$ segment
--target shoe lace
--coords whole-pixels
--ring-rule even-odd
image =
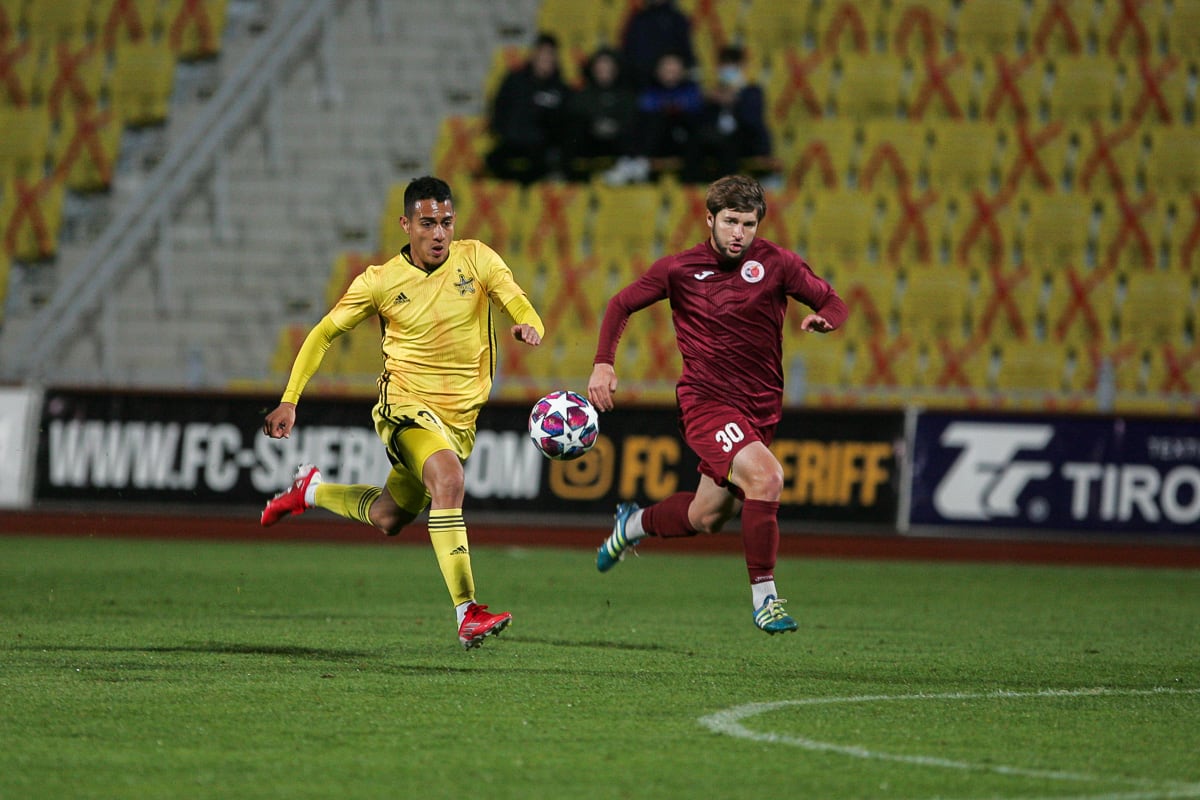
[[[758,616],[765,621],[782,619],[787,616],[787,612],[782,605],[788,601],[782,598],[776,598],[767,602],[759,611]]]

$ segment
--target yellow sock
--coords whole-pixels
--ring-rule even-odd
[[[474,599],[474,585],[467,540],[467,532],[461,509],[430,509],[428,526],[430,539],[447,587],[455,606]]]
[[[369,510],[376,499],[380,497],[382,489],[376,486],[362,485],[348,485],[321,483],[315,488],[314,505],[334,513],[340,516],[368,524],[372,524],[369,518]]]

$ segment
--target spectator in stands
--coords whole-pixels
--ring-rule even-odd
[[[605,176],[606,182],[616,185],[647,180],[653,172],[673,169],[685,173],[694,171],[693,162],[698,157],[699,131],[705,106],[704,96],[699,84],[688,76],[683,57],[676,53],[666,53],[659,58],[654,83],[638,94],[636,126],[632,155],[619,161]]]
[[[708,182],[721,176],[747,170],[761,172],[770,170],[771,140],[765,117],[765,93],[760,85],[748,81],[745,69],[745,51],[738,45],[728,45],[719,52],[716,86],[706,93],[705,119],[700,131],[699,156],[696,161],[697,174],[683,176],[690,182]]]
[[[666,53],[675,53],[681,58],[685,69],[691,71],[697,63],[692,41],[691,21],[685,13],[676,7],[673,0],[644,0],[642,7],[629,18],[623,35],[622,47],[626,65],[637,87],[642,88],[653,83],[660,57]]]
[[[630,141],[634,130],[637,96],[625,79],[618,51],[611,48],[602,48],[591,56],[584,69],[582,87],[571,95],[568,102],[570,133],[568,140],[568,175],[575,179],[584,179],[599,166],[611,166],[619,157],[630,155]]]
[[[569,91],[561,76],[557,38],[551,34],[543,33],[538,35],[528,60],[521,66],[509,72],[503,79],[492,104],[490,128],[496,139],[496,145],[486,157],[486,166],[495,177],[530,183],[560,171],[562,167],[562,146],[566,130],[566,103]]]

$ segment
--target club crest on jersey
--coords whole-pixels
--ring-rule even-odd
[[[761,281],[765,276],[765,268],[760,262],[752,260],[744,263],[741,269],[741,277],[748,283],[756,283]]]
[[[474,294],[475,292],[474,280],[459,272],[459,281],[453,285],[458,289],[460,296],[464,296],[469,293]]]

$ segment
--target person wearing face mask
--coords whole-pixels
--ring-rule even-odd
[[[765,120],[765,94],[761,86],[748,80],[746,73],[746,54],[740,46],[730,45],[721,49],[718,57],[717,84],[705,93],[706,109],[698,140],[698,157],[693,163],[697,173],[686,177],[693,182],[701,182],[742,170],[758,171],[769,169],[772,146],[770,133]]]

